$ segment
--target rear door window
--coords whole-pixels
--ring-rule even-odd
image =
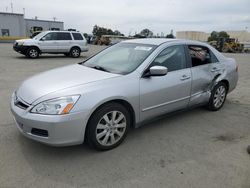
[[[64,32],[66,33],[63,32],[58,32],[57,35],[57,40],[72,40],[71,34],[69,33]]]
[[[79,33],[72,33],[74,40],[83,40],[83,38],[81,34]]]
[[[210,51],[207,47],[194,45],[189,45],[188,47],[188,51],[191,59],[192,67],[194,67],[208,64],[212,62],[211,58]]]

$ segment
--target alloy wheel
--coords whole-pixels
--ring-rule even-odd
[[[35,49],[31,49],[29,52],[29,56],[33,58],[37,57],[38,53],[39,52]]]
[[[111,111],[102,116],[98,123],[98,124],[96,127],[96,139],[98,142],[100,144],[104,146],[110,146],[115,144],[122,138],[126,131],[127,123],[125,115],[122,112],[118,111]]]
[[[79,50],[77,49],[73,49],[72,52],[72,56],[74,57],[78,57],[79,55]]]
[[[226,96],[226,88],[222,85],[216,89],[213,99],[213,103],[216,108],[220,108],[223,104]]]

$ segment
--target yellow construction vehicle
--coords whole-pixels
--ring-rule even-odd
[[[43,28],[42,27],[34,26],[36,27],[31,27],[30,30],[30,36],[31,38],[35,37],[35,36],[43,31]]]
[[[220,38],[216,41],[210,41],[209,44],[211,45],[219,51],[222,52],[226,53],[229,52],[234,53],[238,53],[243,52],[244,48],[244,44],[239,43],[237,39],[233,38]]]

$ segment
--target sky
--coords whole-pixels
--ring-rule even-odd
[[[25,8],[25,18],[33,18],[36,16],[40,19],[44,19],[53,20],[53,16],[59,21],[63,21],[65,29],[74,28],[82,32],[91,33],[94,25],[110,28],[113,30],[118,30],[126,35],[138,33],[143,29],[146,28],[150,29],[155,35],[168,34],[171,30],[175,31],[201,31],[210,32],[214,30],[218,31],[225,30],[246,30],[250,31],[250,0],[164,0],[88,0],[4,0],[0,0],[0,11],[2,12],[11,11],[11,1],[13,5],[13,11],[19,13],[23,13],[23,8]]]

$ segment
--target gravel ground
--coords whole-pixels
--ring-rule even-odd
[[[76,63],[97,52],[104,47],[96,46],[90,46],[90,51],[82,54],[80,59],[67,58],[61,55],[42,55],[40,59],[31,60],[13,51],[11,44],[0,44],[0,147],[0,187],[35,187],[39,188],[52,187],[68,188],[76,187],[162,187],[209,188],[213,187],[228,188],[250,188],[250,157],[245,150],[250,143],[250,54],[226,54],[226,56],[235,58],[239,64],[240,77],[237,89],[228,95],[224,108],[217,112],[210,112],[203,108],[198,108],[158,120],[131,131],[124,143],[114,150],[103,152],[98,152],[90,149],[85,145],[59,148],[51,147],[29,140],[20,135],[14,124],[9,107],[10,96],[13,91],[24,79],[37,73],[57,67]]]

